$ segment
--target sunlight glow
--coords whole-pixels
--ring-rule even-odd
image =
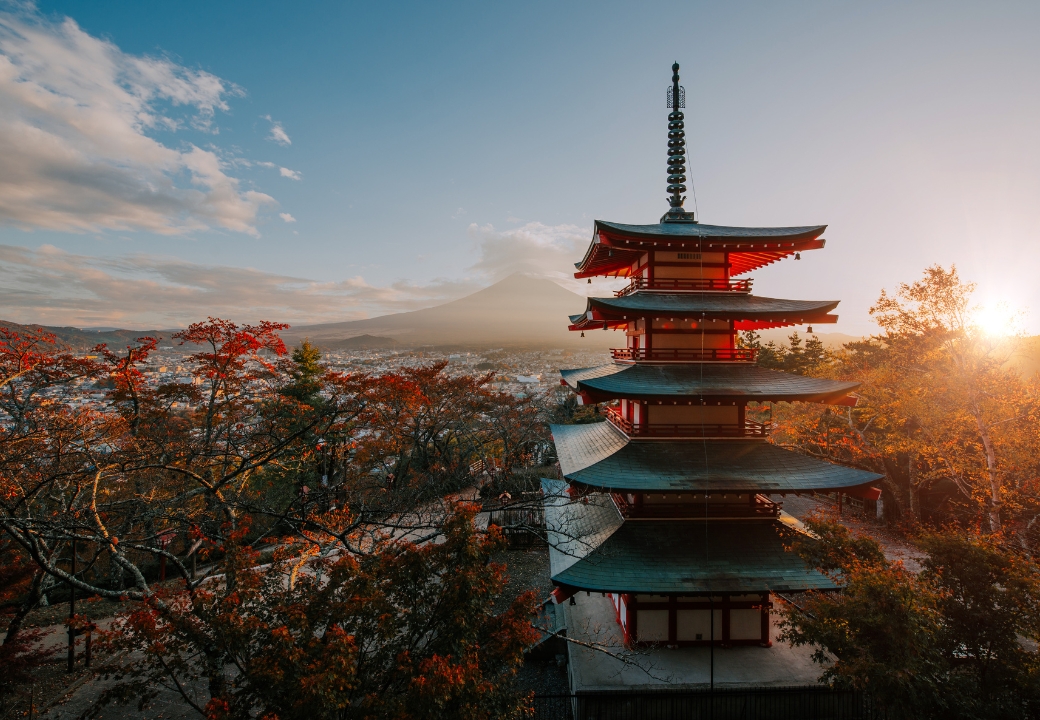
[[[1023,312],[1015,309],[1007,301],[999,301],[984,304],[975,308],[972,314],[973,323],[984,334],[990,337],[999,338],[1008,337],[1022,333]]]

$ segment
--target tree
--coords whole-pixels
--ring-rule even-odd
[[[37,481],[49,475],[61,474],[69,470],[62,460],[67,448],[83,438],[81,420],[84,415],[65,408],[60,402],[70,386],[92,376],[98,368],[91,360],[78,358],[58,344],[55,336],[40,329],[21,332],[0,326],[0,431],[0,499],[6,510],[23,513],[27,510],[26,495],[32,495],[41,501],[36,509],[46,515],[53,512],[53,498],[46,497]],[[0,646],[0,667],[4,667],[0,695],[28,677],[33,670],[51,655],[37,647],[39,632],[23,629],[25,618],[39,605],[43,597],[47,575],[18,542],[8,536],[0,538],[0,617],[5,621],[6,635]],[[42,552],[48,562],[54,562],[65,549],[60,540]]]
[[[0,619],[6,620],[6,634],[0,645],[0,698],[8,694],[18,685],[30,681],[35,670],[51,658],[53,651],[40,649],[41,631],[23,629],[24,620],[30,611],[38,606],[42,593],[43,574],[25,555],[19,547],[6,538],[0,538]]]
[[[919,282],[901,285],[894,296],[884,292],[871,311],[884,333],[849,345],[810,373],[862,383],[856,408],[778,407],[774,417],[775,440],[821,457],[861,466],[884,474],[885,508],[894,518],[920,522],[922,493],[943,490],[945,521],[953,515],[968,524],[981,520],[990,532],[998,532],[1006,522],[1036,516],[1040,509],[1036,485],[1040,464],[1035,448],[1040,437],[1031,419],[1039,415],[1036,380],[1026,383],[1007,362],[1016,345],[1016,337],[993,337],[977,321],[971,302],[974,285],[960,281],[955,269],[929,268]]]
[[[1015,717],[1021,706],[1014,701],[1022,696],[1040,700],[1040,664],[1035,650],[1026,650],[1022,640],[1035,643],[1040,637],[1040,576],[1035,565],[999,543],[973,532],[956,532],[948,529],[923,535],[918,542],[927,553],[921,577],[938,589],[938,609],[943,618],[943,630],[940,640],[942,651],[955,668],[955,674],[963,691],[962,701],[980,715]]]
[[[291,381],[281,392],[303,403],[311,405],[320,401],[320,392],[322,388],[321,378],[326,373],[321,364],[321,351],[311,343],[306,337],[298,347],[294,348],[291,355],[291,359],[293,364],[289,371]]]
[[[249,656],[257,669],[273,652],[272,634],[234,635],[255,618],[271,618],[270,628],[292,627],[293,614],[309,602],[296,587],[317,591],[334,574],[350,592],[367,592],[383,576],[400,578],[403,583],[390,600],[362,594],[339,616],[370,634],[360,658],[371,661],[373,643],[390,642],[386,615],[373,615],[380,603],[407,618],[436,620],[444,631],[430,653],[413,653],[415,668],[404,671],[407,658],[394,656],[397,672],[416,678],[416,687],[388,684],[378,702],[416,703],[425,691],[447,707],[467,708],[515,701],[506,676],[495,676],[490,658],[499,658],[506,670],[525,638],[527,600],[494,621],[474,609],[477,599],[495,598],[502,569],[486,561],[498,541],[478,539],[469,511],[451,494],[475,480],[469,469],[474,460],[495,453],[512,463],[527,463],[532,430],[541,417],[520,399],[496,414],[497,395],[487,388],[489,377],[446,376],[443,365],[414,368],[376,378],[337,372],[322,365],[313,348],[302,347],[290,360],[275,324],[239,325],[214,317],[175,336],[195,351],[188,360],[190,382],[151,384],[144,369],[157,340],[143,337],[120,353],[100,347],[88,379],[106,392],[104,401],[85,405],[53,389],[75,381],[73,371],[12,372],[7,394],[21,405],[24,422],[0,425],[0,527],[42,578],[42,573],[87,593],[139,603],[125,624],[128,634],[114,641],[145,654],[130,677],[203,678],[210,698],[197,706],[208,715],[251,712],[255,705],[236,701],[239,684],[249,682],[236,663]],[[323,619],[328,607],[313,606],[309,629],[333,641],[339,632]],[[473,618],[441,622],[449,591]],[[45,347],[38,367],[79,367]],[[310,657],[334,664],[351,660],[314,645]],[[271,679],[257,670],[249,698],[262,698]],[[338,689],[309,674],[315,698]],[[163,655],[155,646],[192,648],[191,655]],[[452,548],[462,555],[450,558],[453,585],[442,581]],[[73,542],[81,561],[73,574],[68,563]],[[159,561],[168,563],[173,580],[160,581]],[[467,517],[472,535],[463,535],[455,518]],[[399,625],[422,639],[427,626]],[[399,473],[397,482],[387,483],[387,470]],[[148,635],[140,621],[162,629]],[[297,595],[275,592],[284,585]]]
[[[803,340],[796,331],[791,334],[786,345],[769,341],[763,345],[760,335],[754,331],[742,331],[738,339],[738,347],[757,351],[757,364],[762,367],[801,374],[815,375],[821,372],[829,360],[829,356],[820,339],[815,334]]]
[[[1021,643],[1037,641],[1038,568],[985,537],[948,530],[923,536],[921,546],[928,554],[920,574],[886,561],[877,543],[867,537],[853,537],[844,526],[822,517],[807,522],[816,539],[799,541],[794,548],[811,565],[831,575],[840,589],[835,593],[810,593],[802,606],[787,605],[783,612],[782,637],[795,645],[814,646],[814,660],[827,665],[821,679],[840,687],[851,687],[871,691],[891,718],[1016,718],[1026,716],[1040,704],[1037,655]]]
[[[980,476],[984,464],[986,518],[989,532],[1000,530],[1000,511],[1004,504],[1004,489],[999,466],[996,427],[1016,417],[1015,396],[1007,393],[1008,388],[1019,390],[1013,370],[1004,366],[1011,352],[1011,343],[992,341],[972,314],[971,299],[975,284],[962,282],[955,266],[947,270],[934,264],[926,270],[924,278],[912,284],[902,284],[894,299],[884,291],[870,312],[887,335],[913,339],[917,349],[925,351],[939,386],[929,399],[933,402],[943,400],[943,414],[968,420],[973,427],[972,445],[980,446],[982,457],[972,463],[972,451],[966,459],[960,452],[939,452],[939,457],[949,476],[965,494],[972,494],[971,480]],[[952,423],[939,422],[923,428],[940,442],[951,433],[945,432]]]
[[[256,554],[229,547],[236,560],[234,594],[213,589],[179,590],[145,603],[125,618],[112,637],[115,648],[146,650],[143,657],[113,672],[125,681],[101,700],[148,698],[154,683],[176,687],[200,712],[211,718],[299,718],[304,720],[395,717],[462,718],[519,717],[524,701],[511,684],[526,647],[537,637],[529,621],[535,606],[531,593],[514,599],[502,614],[492,610],[505,585],[504,567],[491,559],[504,543],[499,534],[480,535],[473,523],[476,507],[461,505],[444,521],[442,542],[418,545],[384,538],[364,556],[346,554],[313,559],[300,571],[298,554],[286,545],[272,564],[260,566]],[[191,659],[214,650],[225,659],[223,679],[195,698],[192,691],[200,672]]]

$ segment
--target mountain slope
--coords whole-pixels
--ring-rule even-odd
[[[514,273],[498,283],[463,298],[431,308],[361,320],[294,327],[283,334],[288,339],[308,338],[321,346],[364,334],[390,338],[404,345],[457,345],[546,346],[597,349],[625,343],[621,334],[608,332],[588,333],[585,339],[567,330],[568,316],[584,311],[587,299],[550,281]]]

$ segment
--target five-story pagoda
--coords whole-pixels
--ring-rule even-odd
[[[657,224],[635,226],[596,220],[591,245],[577,267],[576,277],[609,276],[629,278],[629,284],[610,298],[589,298],[585,313],[571,317],[570,330],[624,329],[627,346],[612,351],[613,362],[603,366],[562,371],[563,381],[589,403],[607,403],[607,422],[551,427],[564,481],[544,480],[554,598],[559,602],[581,590],[609,595],[627,643],[679,646],[718,643],[725,645],[769,645],[771,594],[833,588],[830,580],[784,549],[785,535],[798,530],[770,495],[823,492],[876,497],[877,474],[817,460],[769,443],[769,425],[749,418],[748,403],[801,401],[853,405],[856,384],[777,372],[756,366],[755,351],[737,346],[739,331],[836,322],[836,301],[785,300],[753,296],[746,273],[803,251],[823,248],[825,226],[754,228],[703,225],[685,208],[684,97],[675,63],[668,98],[668,187],[670,208]]]

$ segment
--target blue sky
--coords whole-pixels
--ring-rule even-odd
[[[1040,101],[1037,3],[463,3],[81,2],[0,5],[0,212],[0,319],[79,325],[172,326],[212,314],[248,320],[328,321],[423,307],[465,294],[520,269],[565,281],[589,239],[593,218],[652,223],[665,211],[665,91],[674,59],[683,65],[692,180],[702,222],[737,225],[829,224],[827,248],[755,273],[757,294],[842,300],[840,332],[871,332],[867,309],[881,288],[916,279],[929,263],[957,264],[963,276],[979,283],[979,300],[1028,308],[1027,329],[1040,330],[1040,292],[1033,278],[1040,258]]]

